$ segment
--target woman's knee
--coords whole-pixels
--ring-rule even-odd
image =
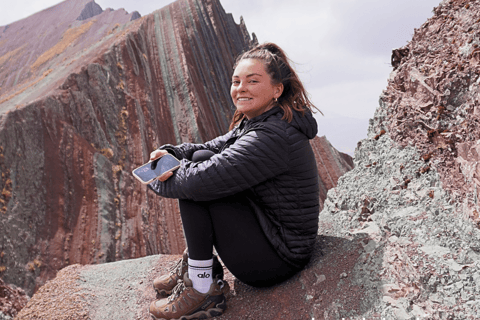
[[[195,162],[199,162],[207,160],[211,158],[215,153],[209,150],[198,150],[194,152],[192,156],[192,160],[191,161]]]

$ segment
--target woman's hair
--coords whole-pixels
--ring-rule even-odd
[[[305,89],[297,74],[291,65],[290,60],[282,49],[274,43],[265,43],[256,46],[248,51],[240,55],[235,61],[234,70],[242,60],[249,59],[255,59],[261,61],[272,80],[273,84],[277,84],[282,83],[284,88],[282,94],[276,103],[283,109],[284,113],[283,118],[290,122],[293,117],[293,113],[292,109],[301,112],[303,116],[307,108],[311,112],[315,109],[322,113],[319,109],[315,107],[308,97],[308,94]],[[246,116],[236,109],[230,126],[230,130],[240,121]]]

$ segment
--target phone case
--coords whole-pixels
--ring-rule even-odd
[[[180,161],[171,154],[167,154],[156,160],[146,163],[139,167],[133,170],[132,173],[141,183],[145,184],[149,184],[161,175],[167,172],[174,171],[180,167]]]

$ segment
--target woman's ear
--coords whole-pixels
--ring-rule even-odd
[[[282,94],[284,89],[283,83],[280,83],[274,86],[274,96],[277,100]]]

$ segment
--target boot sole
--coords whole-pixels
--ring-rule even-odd
[[[219,303],[213,308],[207,309],[209,310],[201,311],[197,312],[191,315],[186,315],[182,316],[179,318],[174,319],[156,318],[154,315],[150,314],[153,320],[201,320],[219,316],[223,314],[223,313],[226,309],[227,308],[226,299],[225,299]]]

